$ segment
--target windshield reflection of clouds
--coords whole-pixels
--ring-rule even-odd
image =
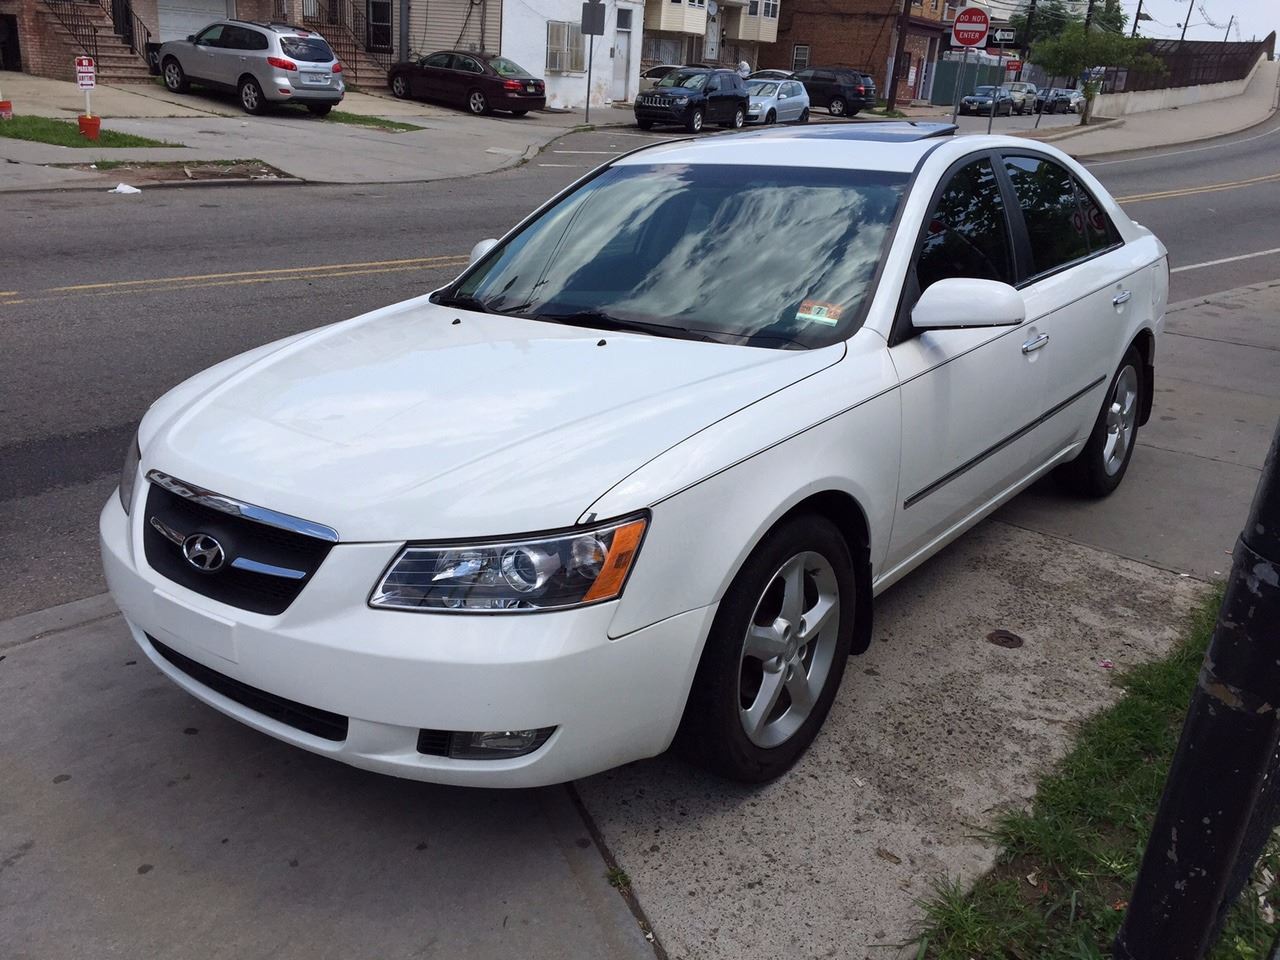
[[[901,194],[902,176],[846,170],[736,166],[615,167],[565,201],[514,240],[490,266],[471,276],[462,289],[495,310],[530,316],[601,312],[619,319],[686,328],[732,339],[757,337],[762,345],[813,344],[848,335],[879,259],[887,231]],[[796,316],[808,299],[827,305],[830,323]]]

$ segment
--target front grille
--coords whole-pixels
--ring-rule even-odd
[[[179,653],[148,634],[146,638],[160,656],[191,679],[233,701],[256,712],[301,731],[329,741],[341,742],[346,740],[348,729],[348,717],[296,702],[256,688],[224,675]]]
[[[147,563],[159,574],[187,588],[215,600],[259,614],[276,615],[284,612],[314,575],[333,543],[228,513],[182,496],[152,482],[147,497],[144,524],[144,547]],[[224,561],[218,570],[204,571],[189,563],[178,540],[198,533],[215,538],[224,551]],[[296,578],[260,572],[265,566],[302,575]]]

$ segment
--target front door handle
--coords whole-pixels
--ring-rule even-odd
[[[1119,306],[1129,301],[1132,295],[1130,290],[1124,290],[1114,296],[1112,301],[1114,306]]]
[[[1023,343],[1021,349],[1024,354],[1029,354],[1044,347],[1050,339],[1048,334],[1041,334],[1038,336],[1028,340]]]

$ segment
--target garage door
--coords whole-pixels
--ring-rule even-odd
[[[158,0],[158,10],[159,38],[160,42],[184,38],[201,30],[215,21],[226,18],[231,15],[229,0]]]

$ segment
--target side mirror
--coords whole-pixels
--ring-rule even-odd
[[[917,331],[1012,326],[1020,324],[1026,319],[1026,305],[1020,293],[1011,286],[1003,282],[968,278],[948,278],[936,282],[925,290],[912,310],[912,324]]]
[[[194,42],[195,38],[194,34],[190,35],[187,35],[186,40],[188,42]]]
[[[475,263],[484,256],[497,244],[497,240],[493,238],[486,238],[475,244],[470,252],[469,265]]]

